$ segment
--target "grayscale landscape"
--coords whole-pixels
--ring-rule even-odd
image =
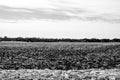
[[[0,0],[0,80],[120,80],[120,0]]]

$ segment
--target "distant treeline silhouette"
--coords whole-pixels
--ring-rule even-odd
[[[40,38],[32,37],[34,38],[29,38],[25,37],[27,38],[20,37],[14,38],[10,38],[6,36],[4,37],[0,37],[0,41],[17,41],[30,42],[120,42],[120,39],[116,38],[112,39],[99,39],[95,38],[87,39],[89,38],[80,39],[76,39],[64,38],[58,39],[57,37],[56,39],[52,38]]]

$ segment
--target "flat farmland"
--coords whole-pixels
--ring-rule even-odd
[[[38,42],[40,43],[34,42],[32,43],[28,42],[12,42],[8,41],[10,42],[0,42],[0,68],[3,69],[47,69],[45,68],[50,69],[67,70],[76,69],[74,70],[87,69],[95,68],[104,69],[119,68],[120,66],[120,43],[87,43],[69,42]]]
[[[6,42],[0,42],[0,79],[3,80],[19,80],[17,79],[24,80],[84,80],[108,80],[112,79],[115,80],[119,80],[120,78],[120,52],[120,43],[94,43],[68,42],[15,42],[10,41]]]

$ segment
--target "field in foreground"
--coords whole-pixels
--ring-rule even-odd
[[[49,69],[42,70],[38,70],[34,69],[32,70],[1,70],[0,73],[0,80],[120,80],[120,69],[112,69],[104,70],[96,69],[80,70],[70,70],[66,71],[60,70],[47,70]]]
[[[47,43],[41,42],[37,43],[15,42],[0,42],[0,69],[5,69],[3,70],[10,69],[16,69],[14,70],[21,69],[43,69],[60,70],[71,70],[90,69],[94,68],[98,69],[107,69],[120,68],[120,43],[84,43],[66,42],[55,42],[57,43],[51,42]]]

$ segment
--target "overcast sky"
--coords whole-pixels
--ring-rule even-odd
[[[0,0],[0,35],[1,37],[5,36],[12,37],[32,37],[51,38],[120,38],[120,0]]]

